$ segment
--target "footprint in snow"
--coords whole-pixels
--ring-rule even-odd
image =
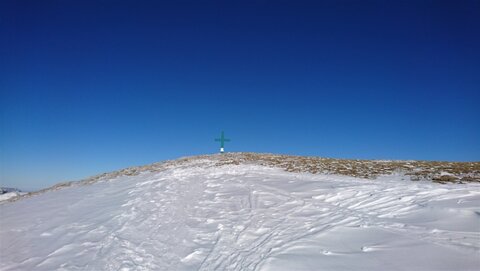
[[[332,255],[333,253],[331,251],[327,250],[322,250],[321,253],[325,255]]]

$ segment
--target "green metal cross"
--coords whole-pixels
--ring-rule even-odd
[[[224,131],[221,132],[221,136],[220,138],[216,138],[215,140],[216,142],[220,142],[221,146],[220,147],[220,152],[223,153],[224,151],[224,142],[229,142],[230,140],[231,139],[226,139],[224,136]]]

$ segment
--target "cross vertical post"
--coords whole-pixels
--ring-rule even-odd
[[[224,131],[221,132],[221,136],[220,138],[216,138],[215,140],[216,142],[220,142],[220,153],[224,153],[224,144],[225,142],[229,142],[231,140],[226,138],[225,139],[224,132]]]

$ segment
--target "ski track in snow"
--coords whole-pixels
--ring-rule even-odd
[[[472,270],[480,268],[480,186],[476,184],[438,184],[403,180],[403,176],[385,176],[373,181],[345,176],[290,173],[281,170],[254,165],[209,166],[212,162],[207,159],[155,173],[145,172],[137,176],[125,176],[84,186],[71,187],[0,205],[0,270],[453,270]]]

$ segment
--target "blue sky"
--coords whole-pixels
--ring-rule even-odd
[[[33,190],[67,180],[74,180],[120,168],[196,154],[214,153],[219,149],[214,139],[223,130],[232,141],[226,144],[227,151],[267,152],[342,158],[480,161],[480,49],[480,2],[476,1],[2,1],[0,5],[0,155],[1,185]]]

